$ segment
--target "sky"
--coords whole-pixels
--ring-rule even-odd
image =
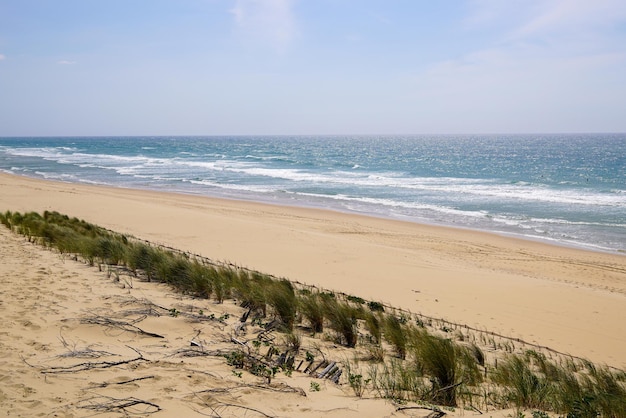
[[[167,135],[264,135],[540,133],[591,132],[626,132],[626,0],[0,0],[0,136]]]

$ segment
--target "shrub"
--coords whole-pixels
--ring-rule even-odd
[[[365,304],[365,300],[363,298],[351,295],[347,295],[346,298],[347,301],[360,305],[361,305]]]
[[[378,302],[372,301],[371,301],[367,303],[369,309],[373,312],[384,312],[385,310],[383,304]]]

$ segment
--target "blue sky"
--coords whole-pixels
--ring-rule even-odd
[[[626,132],[626,0],[141,0],[0,0],[0,136],[48,135],[398,134],[570,132]]]

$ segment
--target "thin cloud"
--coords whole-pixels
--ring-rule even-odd
[[[237,26],[240,31],[255,40],[261,40],[268,43],[277,50],[282,51],[288,48],[293,41],[297,33],[297,28],[296,21],[293,10],[293,0],[236,0],[235,5],[230,11],[233,15]]]
[[[600,32],[609,28],[615,23],[626,20],[626,4],[621,0],[555,0],[543,3],[537,14],[513,33],[520,37],[540,35],[544,34],[582,32],[591,30]]]
[[[6,56],[2,54],[0,54],[0,60],[2,60],[6,59]]]
[[[612,34],[616,25],[626,22],[626,3],[621,0],[550,0],[520,1],[512,0],[503,7],[503,2],[494,0],[476,0],[470,3],[470,10],[465,20],[467,31],[483,30],[492,32],[489,43],[475,46],[475,48],[449,60],[435,64],[433,69],[452,69],[465,70],[469,67],[485,72],[506,66],[519,68],[561,61],[576,60],[595,62],[599,65],[607,64],[606,56],[611,56],[619,60],[626,52],[621,43],[617,42]]]
[[[587,120],[598,103],[623,103],[623,77],[621,69],[626,65],[626,51],[623,34],[616,36],[616,27],[626,21],[626,3],[621,0],[526,0],[522,1],[476,0],[471,3],[462,28],[469,33],[479,31],[490,36],[468,47],[462,53],[432,64],[428,70],[419,73],[411,82],[414,92],[428,98],[432,106],[447,110],[460,120],[466,116],[468,125],[474,120],[487,126],[498,121],[509,129],[523,129],[524,116],[545,123],[545,127],[535,129],[552,129],[556,126],[566,126],[574,119]],[[553,123],[546,115],[560,115]]]
[[[72,65],[76,64],[76,61],[61,60],[57,62],[57,64],[62,65]]]
[[[582,33],[596,32],[601,33],[626,20],[626,2],[618,0],[512,0],[505,2],[498,0],[474,0],[469,3],[468,13],[464,21],[465,26],[469,29],[489,30],[495,28],[500,28],[503,40],[510,41],[529,39],[545,36],[571,36]]]

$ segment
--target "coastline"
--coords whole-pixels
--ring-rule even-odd
[[[383,302],[409,310],[497,332],[616,367],[626,368],[626,326],[621,320],[626,314],[626,258],[620,254],[597,252],[477,231],[430,225],[317,209],[275,205],[169,193],[55,182],[0,173],[0,210],[29,211],[55,210],[114,230],[218,260],[228,261],[278,276]]]

